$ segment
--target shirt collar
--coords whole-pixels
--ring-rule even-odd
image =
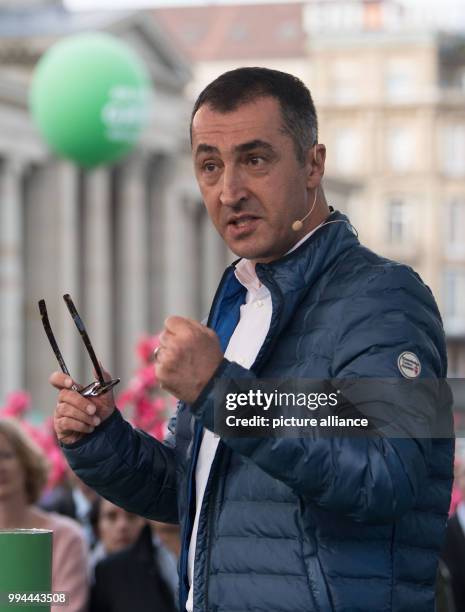
[[[251,293],[256,293],[260,291],[262,287],[262,285],[255,272],[255,264],[250,260],[243,258],[235,265],[235,275],[238,281]],[[324,224],[324,220],[321,224],[314,228],[309,232],[288,251],[286,255],[294,251],[302,244],[318,229]]]

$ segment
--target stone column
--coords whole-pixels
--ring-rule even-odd
[[[23,205],[21,189],[22,165],[16,160],[5,160],[1,166],[0,209],[0,387],[0,406],[7,395],[11,391],[22,389],[24,383],[23,342],[23,265],[22,254],[23,238],[22,234],[23,212]]]
[[[193,198],[176,188],[172,188],[168,192],[165,204],[166,218],[166,242],[165,255],[167,275],[165,306],[169,315],[175,314],[188,317],[197,317],[199,308],[198,293],[200,256],[198,228],[196,211],[197,206]]]
[[[85,205],[84,216],[83,257],[84,269],[83,273],[84,283],[83,291],[85,323],[97,356],[102,362],[105,368],[113,374],[112,327],[113,314],[112,293],[112,270],[111,247],[112,240],[111,205],[111,197],[108,170],[98,169],[86,174],[84,181],[84,197]]]
[[[192,162],[189,155],[185,155],[182,150],[172,154],[168,165],[172,173],[166,178],[168,186],[164,203],[165,239],[164,257],[166,264],[166,277],[165,302],[166,314],[178,314],[182,316],[197,318],[203,315],[200,301],[202,279],[201,270],[201,262],[204,250],[203,237],[199,212],[200,206],[200,196],[192,172]]]
[[[56,394],[47,381],[51,371],[60,369],[41,326],[37,303],[42,297],[46,300],[51,325],[66,363],[73,377],[81,381],[80,364],[84,348],[62,297],[63,293],[70,293],[79,311],[82,306],[79,293],[79,238],[80,230],[78,208],[78,185],[76,168],[68,163],[50,160],[42,165],[30,169],[25,182],[25,236],[24,240],[25,276],[25,315],[26,337],[25,345],[26,385],[32,394],[34,408],[50,412],[56,402]]]
[[[147,206],[146,169],[145,160],[139,156],[134,156],[121,168],[120,190],[118,194],[119,204],[119,217],[117,225],[116,249],[117,259],[117,274],[115,280],[116,285],[115,289],[118,317],[116,329],[116,337],[119,361],[118,370],[115,375],[121,377],[125,384],[134,371],[136,364],[135,347],[139,338],[148,331],[148,323],[149,293],[147,285],[147,275],[148,265],[147,256],[149,229],[147,225]]]
[[[78,172],[75,166],[67,162],[57,160],[53,167],[54,184],[53,189],[56,199],[56,229],[58,237],[57,253],[58,257],[58,293],[57,297],[60,301],[58,310],[59,324],[61,331],[61,343],[63,355],[71,374],[76,378],[81,378],[81,365],[83,357],[84,346],[62,298],[62,294],[69,293],[73,299],[78,311],[82,311],[82,302],[80,298],[79,273],[83,254],[80,250],[80,233],[78,189]]]
[[[165,206],[167,195],[167,185],[170,174],[170,164],[171,160],[168,156],[159,153],[152,156],[148,168],[148,179],[149,185],[148,189],[149,207],[149,236],[148,251],[149,270],[148,274],[149,290],[148,333],[153,334],[160,330],[167,315],[166,306],[166,288],[167,280],[165,251],[167,238],[166,233],[166,210]]]

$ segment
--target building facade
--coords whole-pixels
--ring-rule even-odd
[[[304,23],[308,34],[309,80],[317,97],[322,137],[328,148],[327,175],[341,177],[359,186],[347,202],[347,208],[363,242],[372,249],[415,268],[432,289],[440,307],[448,339],[449,371],[451,376],[465,376],[465,32],[439,31],[436,24],[424,21],[418,12],[399,11],[401,7],[396,2],[339,2],[347,10],[334,13],[326,2],[308,3],[304,11]]]

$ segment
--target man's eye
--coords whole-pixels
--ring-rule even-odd
[[[256,167],[262,166],[265,162],[264,158],[260,156],[253,156],[249,158],[248,157],[248,162],[251,166]]]
[[[211,162],[206,162],[206,163],[202,165],[202,170],[207,173],[211,173],[215,171],[217,167],[217,166],[215,163]]]

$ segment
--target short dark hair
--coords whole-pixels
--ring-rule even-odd
[[[206,105],[217,111],[227,113],[235,110],[241,105],[262,97],[272,97],[279,101],[283,120],[283,128],[293,140],[297,159],[303,164],[307,152],[318,140],[318,124],[316,110],[310,92],[300,79],[288,73],[261,67],[242,67],[222,74],[213,81],[200,93],[194,105],[191,117],[190,130],[192,143],[192,124],[194,116],[201,106]]]

